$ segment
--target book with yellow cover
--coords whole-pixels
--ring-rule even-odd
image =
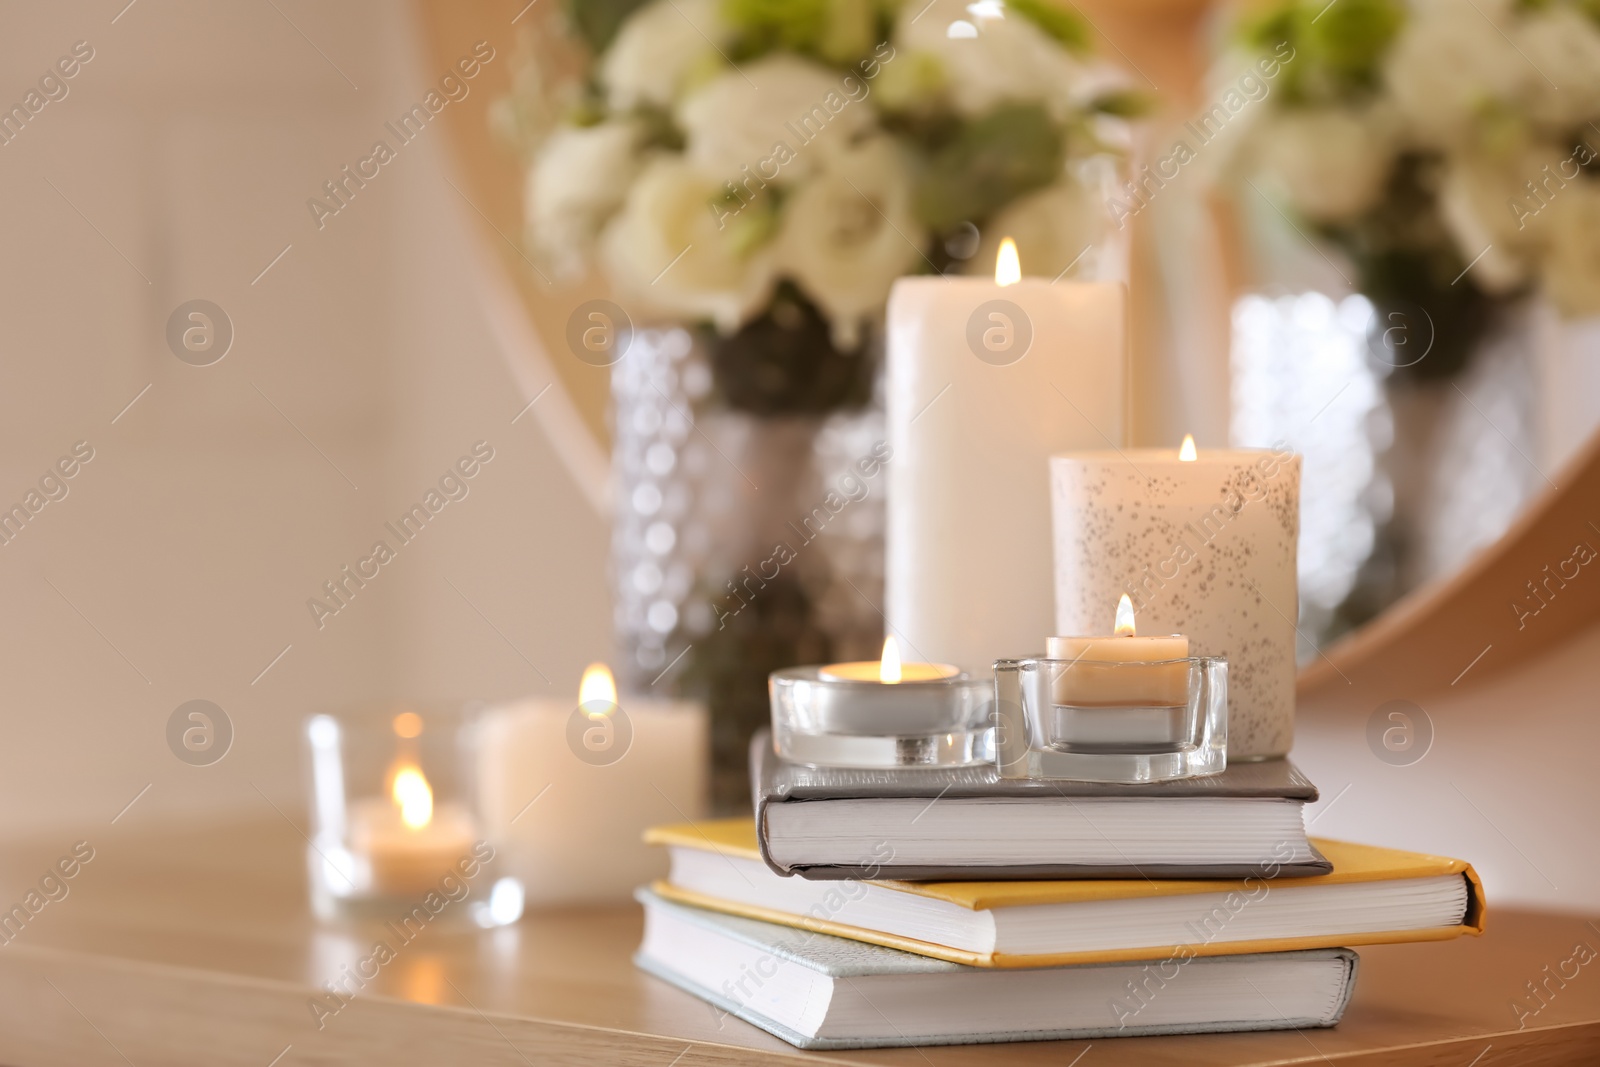
[[[761,861],[751,818],[663,826],[647,831],[646,840],[669,848],[670,877],[652,887],[660,896],[690,905],[821,932],[970,965],[1005,968],[1110,962],[1171,956],[1182,958],[1446,939],[1482,931],[1486,904],[1480,880],[1469,864],[1449,858],[1329,840],[1314,843],[1333,865],[1332,874],[1291,878],[1273,861],[1241,880],[1115,880],[951,882],[860,881],[822,882],[779,876]],[[864,858],[864,867],[892,866],[892,854]]]

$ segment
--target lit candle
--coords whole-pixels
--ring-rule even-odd
[[[509,872],[523,879],[529,905],[623,900],[662,871],[659,851],[642,844],[643,830],[656,823],[702,818],[706,812],[709,733],[705,707],[690,702],[618,698],[610,670],[597,662],[585,671],[574,701],[530,699],[492,709],[484,715],[480,752],[481,810]]]
[[[1052,637],[1047,640],[1048,658],[1053,661],[1048,679],[1051,707],[1047,713],[1053,745],[1065,751],[1123,750],[1133,747],[1148,751],[1166,750],[1180,744],[1186,732],[1190,674],[1188,639],[1183,636],[1137,637],[1134,613],[1129,597],[1123,596],[1118,603],[1114,633],[1111,637]]]
[[[769,676],[774,746],[779,755],[798,763],[844,767],[945,766],[969,765],[993,760],[987,739],[993,688],[988,678],[976,679],[946,663],[902,663],[895,637],[886,637],[880,660],[783,669]]]
[[[1197,450],[1189,439],[1180,450],[1135,450],[1057,455],[1050,461],[1055,530],[1056,631],[1086,632],[1114,599],[1127,594],[1146,629],[1187,634],[1197,656],[1227,657],[1229,682],[1228,759],[1280,757],[1289,751],[1293,732],[1300,458],[1288,451]]]
[[[915,662],[903,664],[895,637],[891,635],[885,638],[880,661],[856,661],[833,664],[821,667],[821,676],[826,679],[840,681],[867,681],[891,684],[942,679],[956,676],[960,671],[953,665]]]
[[[1052,700],[1055,705],[1096,706],[1180,706],[1187,702],[1189,664],[1185,661],[1189,655],[1189,639],[1181,635],[1139,637],[1136,633],[1135,615],[1129,596],[1123,595],[1118,603],[1113,637],[1058,636],[1047,639],[1047,659],[1066,663],[1051,680]],[[1128,670],[1128,664],[1148,665]]]
[[[954,665],[930,663],[902,663],[894,636],[886,637],[880,660],[841,663],[824,666],[818,672],[809,701],[816,729],[832,733],[860,735],[913,735],[946,732],[957,728],[955,724],[961,721],[964,691],[949,684],[965,677]]]
[[[888,465],[886,611],[889,627],[914,655],[987,677],[995,660],[1036,651],[1039,636],[1053,631],[1048,579],[1051,555],[1048,458],[1064,450],[1121,446],[1123,436],[1126,296],[1123,285],[1022,278],[1013,243],[1002,242],[994,277],[906,277],[895,282],[888,305],[887,364],[888,433],[894,451]]]
[[[392,723],[399,752],[389,768],[387,797],[360,797],[350,805],[348,847],[358,861],[365,860],[369,873],[369,889],[375,895],[405,895],[425,893],[435,888],[442,877],[453,870],[457,862],[472,855],[478,832],[474,819],[459,803],[434,804],[433,789],[416,758],[414,743],[424,729],[422,718],[413,711],[396,715]]]

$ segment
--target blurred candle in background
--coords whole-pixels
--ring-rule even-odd
[[[486,711],[480,741],[481,808],[488,831],[499,845],[504,869],[523,879],[528,905],[615,902],[628,899],[634,889],[662,873],[661,857],[642,843],[642,832],[651,825],[704,817],[707,797],[708,722],[705,707],[691,702],[618,698],[610,670],[603,664],[592,664],[571,699],[528,699]]]

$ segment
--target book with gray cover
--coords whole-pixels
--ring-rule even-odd
[[[1277,878],[1327,874],[1333,867],[1308,840],[1302,808],[1318,798],[1316,787],[1287,759],[1231,764],[1222,774],[1171,781],[1133,784],[1002,779],[993,767],[854,769],[805,766],[784,761],[774,753],[769,731],[752,739],[751,760],[757,835],[763,860],[778,873],[815,879],[996,880],[1083,878],[1246,878],[1269,867]]]
[[[803,1049],[840,1049],[1330,1027],[1339,1021],[1352,993],[1359,957],[1347,948],[1215,957],[1197,957],[1005,971],[970,967],[860,942],[680,905],[642,889],[637,895],[646,912],[645,937],[635,960],[638,967],[708,1002],[717,1012],[737,1017]]]

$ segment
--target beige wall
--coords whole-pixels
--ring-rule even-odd
[[[1482,878],[1492,906],[1509,904],[1594,913],[1600,904],[1600,852],[1595,848],[1594,815],[1600,808],[1600,783],[1593,771],[1594,753],[1600,746],[1600,718],[1595,715],[1596,661],[1600,654],[1600,627],[1592,626],[1575,635],[1548,634],[1550,651],[1521,669],[1480,679],[1468,671],[1457,684],[1430,692],[1357,690],[1358,697],[1325,696],[1299,712],[1293,758],[1321,789],[1322,801],[1307,813],[1310,831],[1317,835],[1460,857],[1472,862]],[[1388,704],[1397,698],[1409,701],[1418,737],[1431,730],[1432,742],[1420,759],[1405,764],[1382,760],[1369,737],[1369,724]]]
[[[0,15],[0,98],[7,106],[76,41],[88,39],[96,55],[0,154],[0,503],[11,504],[75,441],[89,440],[96,456],[0,555],[0,677],[5,678],[0,760],[0,831],[107,822],[148,783],[153,787],[123,819],[266,811],[257,787],[287,809],[299,806],[298,721],[311,710],[385,694],[503,697],[546,688],[528,660],[562,689],[574,688],[582,663],[607,651],[603,524],[586,505],[533,418],[509,424],[522,405],[474,299],[468,209],[446,183],[442,131],[428,129],[319,233],[304,203],[342,166],[366,154],[383,127],[438,78],[419,61],[406,7],[375,3],[205,4],[142,0],[121,14],[115,1],[90,5],[7,4]],[[483,438],[497,456],[427,531],[319,632],[304,601],[383,533],[382,522],[416,501],[456,457]],[[232,752],[210,768],[184,766],[167,749],[163,729],[175,706],[197,696],[221,704],[237,727]],[[209,368],[184,365],[165,346],[165,319],[176,304],[198,296],[220,304],[236,328],[231,352]],[[286,244],[290,251],[251,284]]]

